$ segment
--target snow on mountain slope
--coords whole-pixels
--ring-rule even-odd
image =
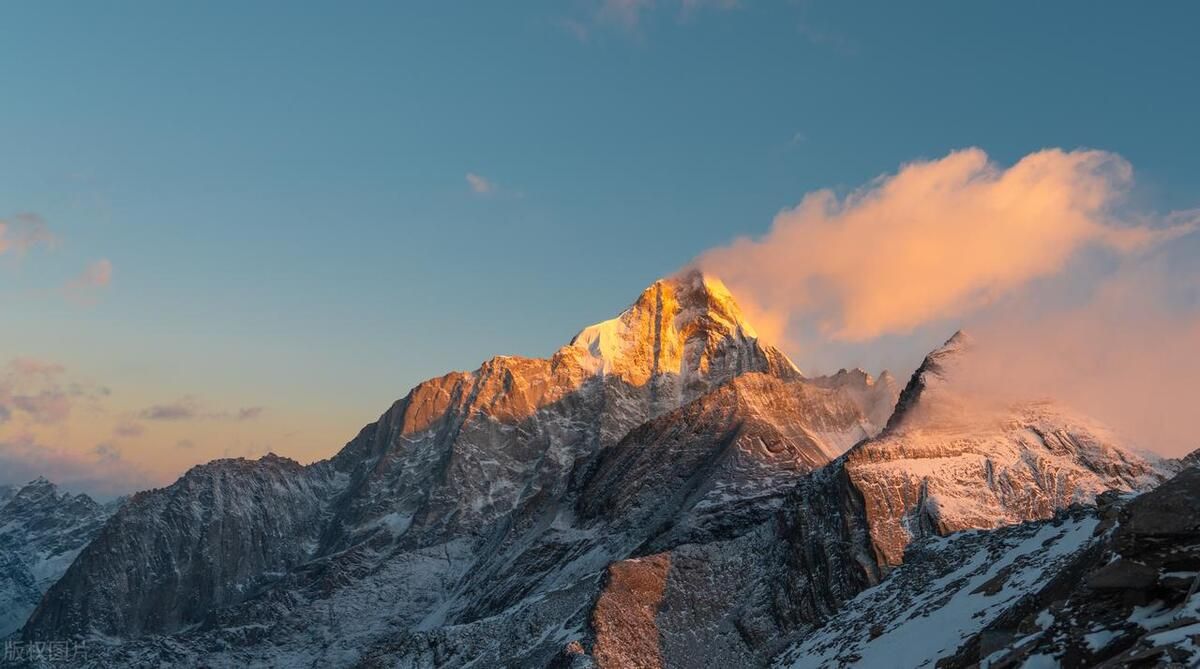
[[[496,357],[473,372],[457,372],[420,384],[330,459],[307,467],[279,458],[216,462],[196,468],[170,487],[140,495],[111,521],[45,596],[22,633],[25,640],[84,637],[102,662],[125,666],[538,666],[619,662],[622,639],[657,638],[659,646],[637,651],[645,666],[761,666],[835,616],[840,606],[894,570],[911,542],[952,532],[1045,518],[1106,488],[1142,489],[1161,478],[1154,465],[1117,447],[1100,427],[1047,404],[1028,404],[980,413],[953,379],[968,347],[960,336],[929,356],[897,401],[894,382],[856,371],[806,380],[782,354],[757,339],[719,283],[694,273],[651,285],[621,317],[587,329],[548,359]],[[880,434],[884,405],[898,407]]]
[[[455,373],[421,384],[383,417],[375,436],[357,439],[334,459],[336,467],[353,473],[354,501],[343,513],[350,527],[361,528],[388,515],[403,524],[410,542],[430,542],[454,532],[475,531],[542,495],[558,496],[567,476],[578,461],[617,442],[633,427],[679,406],[745,372],[761,372],[782,378],[800,377],[789,360],[773,347],[760,343],[721,283],[694,272],[654,283],[617,319],[587,329],[547,360],[498,356],[473,373]],[[343,545],[359,537],[346,536]]]
[[[605,374],[618,376],[634,385],[643,385],[657,375],[671,373],[670,387],[659,389],[671,397],[676,406],[710,388],[712,375],[728,378],[740,371],[753,370],[769,371],[780,376],[800,375],[791,361],[774,347],[758,344],[758,333],[745,319],[729,291],[719,279],[693,270],[672,279],[658,281],[643,292],[636,302],[618,317],[585,328],[572,339],[569,349],[585,352],[585,366]]]
[[[1109,441],[1108,433],[1094,423],[1044,403],[999,407],[985,414],[974,410],[975,398],[954,381],[953,370],[970,364],[965,336],[957,336],[927,358],[902,395],[895,415],[881,435],[858,444],[827,466],[801,478],[773,517],[734,536],[710,536],[699,542],[674,546],[646,545],[666,569],[647,572],[646,587],[661,593],[651,617],[630,618],[629,626],[599,607],[591,612],[593,637],[580,644],[584,651],[635,635],[654,635],[662,641],[666,666],[702,666],[711,658],[726,666],[761,666],[779,652],[817,632],[845,602],[902,566],[906,550],[913,541],[1049,518],[1065,506],[1090,501],[1103,490],[1145,491],[1163,479],[1164,470]],[[1018,566],[1037,561],[1053,572],[1040,542],[1076,544],[1091,530],[1081,525],[1069,535],[1040,537],[1036,545],[996,537],[989,564],[1005,559]],[[610,571],[600,596],[610,587],[628,588],[630,581]],[[1021,577],[1022,588],[1037,588],[1036,571]],[[959,640],[976,628],[969,625],[954,633]],[[639,661],[653,665],[655,655],[644,655]],[[962,574],[967,581],[987,570]],[[976,610],[982,618],[1000,613]],[[855,640],[864,631],[851,625]],[[957,648],[945,637],[948,653]]]
[[[1047,401],[991,406],[979,402],[956,378],[970,371],[970,342],[961,332],[928,356],[902,393],[896,411],[882,435],[849,451],[843,464],[852,483],[865,497],[872,536],[881,564],[898,565],[910,539],[968,529],[993,528],[1051,516],[1055,510],[1076,502],[1086,502],[1107,489],[1130,491],[1148,489],[1162,481],[1170,468],[1119,446],[1116,437],[1098,423]]]
[[[872,425],[876,427],[876,433],[886,425],[896,406],[900,390],[893,376],[885,369],[877,380],[864,371],[858,368],[851,370],[843,369],[833,375],[809,378],[812,383],[822,387],[840,389],[846,392],[856,403]],[[851,443],[844,446],[841,453],[855,444]]]
[[[877,586],[864,591],[813,632],[776,659],[776,667],[914,667],[1015,669],[1019,667],[1162,667],[1195,666],[1200,657],[1200,514],[1200,468],[1185,469],[1160,487],[1140,495],[1105,493],[1094,508],[1075,505],[1045,521],[1033,521],[996,530],[961,532],[945,538],[927,538],[910,545],[903,564],[895,569]]]
[[[695,540],[704,527],[735,521],[744,527],[746,519],[731,509],[734,504],[749,508],[756,502],[771,502],[758,512],[773,508],[802,475],[826,464],[849,444],[862,440],[877,431],[846,392],[818,387],[801,380],[786,381],[767,375],[754,373],[743,375],[682,408],[639,426],[612,448],[604,449],[580,494],[577,508],[580,518],[605,517],[611,526],[659,526],[670,535],[656,542],[669,544]]]
[[[48,588],[63,574],[79,552],[92,538],[115,509],[117,503],[102,506],[84,494],[59,493],[54,484],[40,478],[20,487],[9,487],[0,505],[0,638],[10,635],[23,624]]]
[[[929,537],[910,547],[903,564],[882,582],[851,600],[817,630],[777,660],[777,666],[804,669],[811,667],[911,668],[940,666],[938,660],[955,654],[959,647],[1023,599],[1037,593],[1070,566],[1077,553],[1100,541],[1092,533],[1100,522],[1093,511],[1080,508],[1059,515],[1055,521],[1035,521],[993,531],[962,532],[946,537]]]
[[[795,476],[876,429],[842,390],[802,387],[803,378],[780,352],[758,341],[721,284],[693,273],[651,285],[615,324],[589,330],[546,360],[498,356],[471,373],[454,373],[420,384],[330,460],[304,468],[280,459],[217,462],[197,468],[169,488],[139,495],[48,594],[24,631],[27,639],[100,633],[103,644],[141,636],[145,643],[109,645],[113,658],[172,657],[180,646],[162,635],[230,648],[229,663],[265,661],[262,654],[289,647],[282,657],[340,664],[405,638],[405,652],[423,653],[443,635],[523,612],[540,620],[552,592],[565,592],[573,610],[584,610],[601,569],[649,538],[657,528],[634,525],[608,533],[604,516],[576,521],[575,501],[597,455],[614,446],[636,426],[702,398],[743,374],[758,372],[762,392],[801,393],[816,399],[803,420],[781,414],[789,398],[744,397],[758,387],[741,388],[742,401],[721,407],[730,434],[748,420],[765,439],[740,449],[717,478],[680,473],[699,486],[696,502],[737,504],[738,493],[766,499],[779,491],[744,475],[768,453]],[[546,655],[562,646],[534,638],[523,641],[529,653]]]
[[[966,644],[947,665],[953,669],[978,664],[995,669],[1010,669],[1033,665],[1074,667],[1196,667],[1200,659],[1200,469],[1191,466],[1151,492],[1128,500],[1114,500],[1102,510],[1103,545],[1079,557],[1075,578],[1064,579],[1045,589],[1031,605],[990,626],[980,637],[1008,637],[1003,645]]]
[[[130,635],[168,631],[203,620],[213,608],[234,603],[280,578],[286,571],[309,558],[317,543],[323,504],[329,497],[333,475],[325,462],[306,469],[293,461],[270,454],[257,461],[238,459],[219,460],[190,469],[180,480],[167,488],[137,493],[109,519],[58,581],[51,587],[24,628],[25,635],[46,630],[77,631],[80,625],[101,633]]]

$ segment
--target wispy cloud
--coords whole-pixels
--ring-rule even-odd
[[[1157,258],[1126,262],[1110,276],[1096,283],[1088,301],[1064,309],[1036,288],[967,325],[975,341],[972,363],[959,382],[963,393],[1004,404],[1034,398],[1048,398],[1080,410],[1114,428],[1126,443],[1170,456],[1180,456],[1200,447],[1194,424],[1179,417],[1192,415],[1196,404],[1196,379],[1200,377],[1200,303],[1178,303],[1172,293],[1200,295],[1200,272],[1182,275],[1166,272],[1161,252]]]
[[[101,443],[86,453],[73,453],[45,445],[29,434],[20,434],[0,439],[0,483],[22,484],[39,476],[44,476],[65,490],[80,491],[103,497],[110,497],[162,483],[142,469],[137,463],[123,458],[119,447],[111,442]]]
[[[105,389],[75,382],[66,382],[62,377],[65,369],[61,364],[29,358],[16,358],[0,369],[0,424],[16,419],[43,425],[57,425],[67,421],[77,400],[92,401],[105,394]]]
[[[39,215],[27,212],[22,212],[5,219],[0,219],[0,254],[10,253],[20,255],[37,246],[53,246],[57,244],[58,239],[49,229],[44,219]]]
[[[238,409],[236,413],[236,419],[240,421],[253,420],[261,416],[265,407],[257,406],[252,407],[246,407]]]
[[[585,43],[589,41],[591,36],[591,30],[588,24],[578,19],[570,18],[559,20],[559,25],[568,33],[581,43]]]
[[[222,410],[213,410],[206,408],[198,398],[189,395],[172,402],[152,405],[141,410],[138,415],[142,420],[157,421],[223,420],[247,421],[257,419],[265,411],[264,407],[258,406],[243,407],[232,411]]]
[[[153,421],[175,421],[192,420],[199,416],[198,402],[194,398],[186,397],[173,402],[153,405],[145,408],[138,414],[142,419]]]
[[[725,10],[734,9],[741,4],[736,0],[599,0],[585,3],[577,16],[563,19],[560,23],[564,30],[581,42],[590,42],[596,30],[614,30],[628,36],[639,36],[652,16],[659,14],[668,14],[680,22],[690,19],[704,9]]]
[[[119,447],[114,442],[104,442],[94,446],[93,453],[96,454],[100,462],[107,463],[115,463],[122,459],[122,453]]]
[[[145,428],[140,424],[136,422],[128,420],[123,420],[114,427],[113,432],[115,436],[127,438],[138,437],[145,433]]]
[[[14,395],[11,399],[11,406],[29,415],[34,422],[45,424],[61,424],[69,418],[72,407],[71,399],[61,389],[51,389],[28,395]]]
[[[39,377],[51,377],[60,374],[65,371],[64,366],[58,363],[22,357],[18,357],[9,362],[8,368],[9,372],[14,375],[26,378]]]
[[[67,296],[74,301],[85,304],[89,304],[97,300],[101,291],[109,286],[112,280],[113,272],[112,263],[107,259],[99,259],[87,265],[82,272],[66,284],[65,289]]]
[[[165,444],[168,449],[203,449],[191,439],[226,430],[239,439],[260,429],[250,423],[261,419],[269,409],[256,405],[218,407],[195,395],[185,395],[176,400],[154,403],[134,411],[112,406],[108,388],[78,378],[59,362],[20,356],[0,365],[0,483],[20,483],[42,475],[68,489],[83,489],[104,494],[121,493],[162,483],[174,475],[181,454],[170,455],[152,447]],[[188,434],[193,425],[199,434]]]
[[[650,0],[605,0],[601,4],[597,13],[598,17],[602,20],[610,21],[629,30],[636,29],[641,23],[643,13],[653,7],[654,3]]]
[[[495,193],[498,189],[497,185],[493,181],[472,172],[467,172],[464,178],[472,192],[479,195],[487,195]]]

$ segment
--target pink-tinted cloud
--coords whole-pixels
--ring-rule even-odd
[[[908,332],[927,323],[963,317],[1034,280],[1059,273],[1075,255],[1087,249],[1101,249],[1117,257],[1129,256],[1196,229],[1196,217],[1183,217],[1166,224],[1138,216],[1131,222],[1116,214],[1133,177],[1130,165],[1118,156],[1106,152],[1047,150],[1030,154],[1007,170],[989,161],[984,151],[969,148],[937,160],[914,162],[841,198],[828,190],[808,194],[797,207],[779,213],[767,235],[757,239],[744,238],[701,255],[697,263],[721,277],[740,299],[784,313],[789,321],[814,325],[822,337],[848,341],[869,340],[883,335]]]
[[[1200,379],[1200,304],[1171,302],[1169,296],[1183,288],[1200,293],[1200,275],[1167,275],[1157,262],[1136,262],[1125,265],[1098,284],[1088,300],[1066,308],[1050,303],[1035,290],[981,316],[968,325],[973,340],[969,365],[964,365],[956,388],[963,396],[1003,404],[1046,398],[1067,405],[1114,428],[1125,443],[1175,457],[1200,447],[1200,436],[1188,417],[1194,412]]]
[[[27,413],[34,422],[45,424],[59,424],[64,422],[69,418],[72,407],[71,399],[62,391],[58,389],[52,389],[29,395],[12,395],[11,400],[11,408]]]
[[[23,377],[52,377],[66,371],[62,365],[57,363],[29,358],[19,357],[9,361],[8,368],[9,373]]]
[[[74,301],[87,304],[95,301],[102,290],[108,287],[112,280],[113,274],[113,265],[108,259],[101,259],[91,263],[78,275],[66,284],[65,288],[67,296]]]
[[[64,384],[59,380],[64,371],[63,366],[56,363],[26,358],[17,358],[10,361],[0,372],[0,423],[5,423],[15,418],[21,418],[40,424],[61,424],[69,418],[75,399],[93,396],[94,390],[79,384]]]
[[[57,238],[49,229],[44,219],[34,213],[19,213],[7,219],[0,219],[0,254],[11,253],[20,255],[37,246],[54,246],[57,242]]]
[[[164,482],[146,472],[135,463],[123,458],[119,448],[111,443],[100,444],[88,454],[78,454],[54,448],[41,443],[27,433],[0,439],[0,483],[22,484],[42,475],[65,490],[85,492],[102,497],[111,497],[159,485]]]

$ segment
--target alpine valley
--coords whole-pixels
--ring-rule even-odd
[[[903,387],[885,371],[877,379],[858,369],[807,377],[779,350],[760,338],[720,280],[694,270],[650,285],[620,316],[586,328],[545,360],[505,356],[419,384],[329,459],[306,465],[278,456],[219,460],[194,467],[169,487],[146,491],[106,507],[81,496],[61,495],[45,480],[0,493],[0,628],[11,647],[32,650],[63,639],[82,645],[74,665],[105,667],[975,667],[1194,666],[1200,659],[1200,478],[1190,459],[1168,460],[1135,452],[1097,420],[1040,398],[981,409],[958,380],[971,373],[975,342],[960,332],[930,354]],[[55,667],[50,656],[27,653],[7,663]]]

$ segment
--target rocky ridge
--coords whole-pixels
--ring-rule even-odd
[[[947,408],[962,408],[953,373],[968,347],[960,336],[929,356],[897,400],[895,382],[855,370],[809,380],[780,352],[759,340],[724,287],[712,277],[689,273],[653,284],[620,317],[585,329],[549,359],[495,357],[473,372],[457,372],[420,384],[329,460],[305,466],[280,458],[219,461],[195,468],[170,487],[138,495],[115,516],[46,595],[22,631],[23,638],[89,638],[102,662],[125,665],[454,666],[765,666],[832,620],[844,604],[896,571],[911,545],[958,531],[1045,519],[1106,489],[1141,491],[1162,480],[1161,466],[1122,449],[1096,424],[1046,403],[1007,407],[983,420],[945,420]]]
[[[80,551],[98,532],[107,518],[113,513],[120,500],[103,506],[84,494],[60,493],[56,486],[42,477],[22,486],[6,486],[0,493],[0,639],[20,628],[48,588],[59,579]]]

